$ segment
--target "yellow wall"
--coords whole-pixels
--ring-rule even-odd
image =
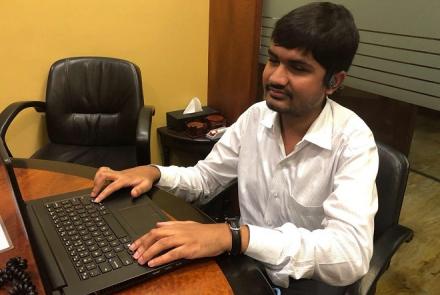
[[[130,60],[140,67],[142,75],[145,104],[156,106],[156,114],[153,120],[152,162],[160,161],[155,128],[166,125],[165,116],[166,111],[184,108],[191,97],[198,96],[205,106],[207,100],[208,42],[209,0],[184,1],[180,0],[51,0],[39,1],[15,0],[0,2],[0,110],[15,100],[43,100],[49,67],[57,59],[73,56],[109,56]],[[23,113],[13,125],[7,135],[7,141],[15,157],[29,157],[35,149],[45,141],[44,122],[41,116],[30,110]]]

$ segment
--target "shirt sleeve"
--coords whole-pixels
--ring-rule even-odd
[[[206,204],[214,197],[228,186],[232,182],[237,178],[237,169],[240,146],[240,139],[243,126],[247,120],[247,112],[244,112],[236,122],[229,127],[225,133],[215,145],[210,153],[205,159],[200,161],[193,167],[183,167],[171,166],[167,167],[156,165],[159,169],[161,173],[161,177],[156,186],[182,198],[189,202],[195,202],[199,204]]]
[[[374,217],[377,210],[377,195],[375,183],[378,167],[378,160],[377,149],[372,134],[367,135],[363,134],[352,134],[346,145],[341,147],[333,182],[333,190],[323,204],[325,218],[322,221],[322,228],[312,231],[298,227],[291,223],[286,223],[277,228],[272,229],[249,225],[250,235],[249,245],[245,254],[265,263],[268,274],[274,283],[287,288],[290,276],[295,279],[312,278],[334,285],[349,285],[365,274],[368,270],[373,248]]]

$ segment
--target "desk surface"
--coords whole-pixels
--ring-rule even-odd
[[[232,289],[225,276],[229,277],[233,276],[227,268],[222,270],[215,258],[200,260],[135,286],[120,293],[123,294],[193,294],[196,287],[199,294],[233,294]],[[26,200],[34,199],[84,188],[89,188],[93,183],[91,179],[96,169],[87,167],[62,163],[37,160],[22,160],[16,165],[21,168],[15,168],[22,194]],[[44,294],[43,288],[34,258],[17,209],[4,167],[0,165],[0,189],[2,201],[0,212],[13,244],[14,248],[0,254],[0,266],[4,267],[8,259],[15,256],[22,256],[28,260],[28,268],[40,294]],[[189,219],[193,217],[200,221],[205,218],[203,214],[179,199],[169,200],[165,199],[157,200],[153,199],[157,204],[168,213],[179,219]],[[175,201],[179,202],[177,207]],[[231,263],[227,261],[226,266]],[[238,289],[234,288],[236,294]]]

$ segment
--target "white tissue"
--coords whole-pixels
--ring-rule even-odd
[[[201,103],[198,97],[193,97],[183,112],[183,114],[188,114],[202,111],[202,108]]]

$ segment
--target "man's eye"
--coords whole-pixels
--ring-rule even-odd
[[[278,60],[273,58],[270,58],[268,59],[269,63],[270,63],[274,65],[279,63],[279,61]]]
[[[293,69],[297,71],[305,71],[306,69],[304,67],[300,66],[292,66]]]

